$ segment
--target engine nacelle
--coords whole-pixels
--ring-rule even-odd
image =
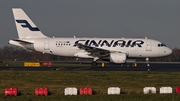
[[[110,53],[110,62],[115,63],[125,63],[126,61],[127,55],[124,53],[120,53],[114,52],[116,53]]]

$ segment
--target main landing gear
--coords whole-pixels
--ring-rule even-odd
[[[97,62],[95,61],[93,61],[91,65],[93,66],[97,66]]]
[[[98,57],[94,57],[92,64],[92,66],[97,66],[97,62],[96,62],[99,58]]]

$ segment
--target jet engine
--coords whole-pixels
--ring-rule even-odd
[[[126,61],[127,55],[124,53],[112,52],[114,53],[110,53],[110,62],[115,63],[125,63]]]

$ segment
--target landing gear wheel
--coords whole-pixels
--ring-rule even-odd
[[[92,66],[97,66],[97,62],[95,61],[93,61],[92,64]]]

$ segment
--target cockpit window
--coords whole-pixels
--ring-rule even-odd
[[[158,43],[158,47],[165,47],[167,46],[163,43],[159,44]]]

